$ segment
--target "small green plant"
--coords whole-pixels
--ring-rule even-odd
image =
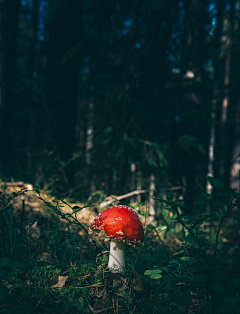
[[[97,201],[99,197],[98,195],[95,196],[90,200],[83,206],[73,206],[73,207],[68,203],[65,201],[63,197],[59,197],[58,199],[54,199],[52,203],[51,203],[47,201],[43,198],[38,190],[34,190],[39,194],[38,198],[43,201],[45,205],[49,208],[53,210],[53,212],[61,218],[67,221],[72,225],[74,225],[82,229],[88,237],[88,231],[84,225],[77,219],[77,213],[84,209],[84,208],[91,207],[93,203]],[[97,250],[98,250],[101,254],[102,250],[98,244],[93,238],[91,241]],[[72,212],[65,213],[61,210],[63,206],[63,204],[67,206]]]
[[[90,244],[88,237],[88,225],[80,221],[77,214],[86,207],[91,207],[96,199],[94,198],[80,206],[70,205],[61,195],[57,198],[38,191],[23,191],[1,194],[0,229],[0,272],[1,276],[0,287],[0,308],[2,314],[15,313],[100,313],[197,313],[202,314],[239,313],[240,260],[239,254],[235,254],[235,245],[227,242],[226,232],[233,229],[234,236],[238,237],[239,221],[232,212],[233,208],[239,206],[239,194],[225,186],[218,180],[209,177],[210,182],[221,195],[221,201],[212,201],[208,195],[203,195],[197,202],[201,211],[198,216],[185,215],[185,204],[178,200],[174,194],[168,193],[165,197],[158,200],[161,205],[161,214],[154,224],[148,224],[146,218],[144,223],[145,237],[144,246],[138,250],[130,246],[126,250],[126,272],[122,274],[110,273],[107,266],[109,250],[106,244],[99,239]],[[31,200],[37,207],[36,211],[31,205]]]
[[[181,241],[182,250],[174,254],[174,259],[171,259],[166,266],[162,267],[158,266],[154,266],[152,270],[146,270],[144,274],[152,279],[157,279],[161,278],[161,286],[166,285],[173,293],[179,302],[185,304],[189,303],[189,297],[197,299],[200,307],[211,313],[240,313],[239,298],[237,287],[240,283],[240,276],[233,278],[232,276],[236,268],[240,266],[240,257],[232,258],[228,256],[222,256],[221,252],[218,255],[220,232],[226,219],[231,212],[233,208],[240,205],[240,194],[234,190],[225,186],[222,182],[209,176],[208,180],[213,186],[227,201],[223,203],[209,200],[208,196],[204,196],[197,202],[200,204],[206,204],[212,208],[212,213],[198,218],[183,214],[181,208],[185,205],[171,200],[171,195],[167,195],[167,199],[159,199],[158,201],[164,203],[164,208],[172,213],[172,217],[167,220],[169,221],[182,224],[182,236],[177,239]],[[217,222],[215,238],[212,242],[205,237],[202,225],[207,221],[213,220]],[[228,267],[229,259],[232,261],[231,267]]]

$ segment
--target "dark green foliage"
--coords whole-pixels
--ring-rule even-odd
[[[213,23],[215,16],[214,6],[206,1],[180,1],[176,0],[143,2],[139,1],[129,2],[124,0],[99,2],[95,0],[86,1],[72,0],[67,2],[48,0],[3,0],[10,3],[15,14],[9,25],[4,18],[6,34],[12,28],[8,50],[4,52],[9,62],[0,61],[7,75],[6,82],[1,82],[2,94],[14,99],[14,107],[8,102],[0,108],[8,118],[0,122],[0,128],[5,135],[0,165],[1,178],[29,181],[37,187],[48,185],[55,189],[56,182],[68,194],[83,198],[91,192],[101,190],[107,195],[127,193],[141,183],[141,189],[149,189],[149,175],[155,174],[158,189],[181,184],[184,176],[187,183],[186,199],[191,207],[194,203],[194,183],[200,183],[203,189],[207,167],[207,151],[211,121],[208,103],[213,97],[212,90],[214,85],[212,59],[224,44],[213,48],[212,34],[215,30]],[[135,178],[131,178],[131,163],[136,165]],[[188,71],[194,71],[195,77],[190,78],[184,77]],[[222,63],[222,57],[217,53],[218,61]],[[226,9],[222,20],[227,20]],[[3,83],[11,85],[6,87]]]
[[[124,275],[110,273],[107,268],[108,258],[108,246],[99,240],[91,244],[87,238],[87,226],[77,220],[76,215],[78,211],[93,204],[96,197],[82,207],[68,204],[63,200],[45,198],[39,190],[34,196],[41,199],[44,215],[40,215],[29,208],[22,223],[16,211],[11,219],[11,206],[18,203],[18,198],[34,192],[21,191],[10,194],[2,193],[0,228],[1,251],[0,266],[1,283],[0,288],[1,313],[72,313],[91,313],[97,311],[127,313],[234,313],[239,313],[239,294],[240,276],[239,269],[240,261],[238,253],[231,254],[231,246],[225,247],[224,235],[230,227],[231,221],[235,219],[231,213],[238,200],[238,194],[217,180],[209,177],[209,181],[226,197],[223,202],[210,201],[206,195],[200,199],[198,206],[211,205],[212,213],[208,215],[201,214],[197,217],[184,214],[184,204],[174,198],[171,192],[158,201],[163,204],[162,217],[153,224],[144,224],[145,232],[144,246],[140,249],[128,246],[126,253],[126,271]],[[73,210],[67,216],[61,207],[63,203]],[[36,220],[40,233],[30,227]],[[5,221],[11,221],[10,225],[4,226]],[[84,234],[79,235],[79,230],[83,230]],[[10,247],[6,251],[6,244]]]
[[[0,313],[7,313],[211,313],[239,313],[239,276],[239,228],[240,185],[239,174],[240,139],[239,62],[239,0],[150,0],[146,1],[106,0],[0,0],[0,132],[1,136],[0,159],[0,272]],[[124,276],[110,274],[107,270],[107,258],[108,244],[99,240],[89,242],[88,231],[91,215],[96,215],[104,202],[120,200],[129,205],[121,195],[138,190],[130,199],[130,205],[137,209],[145,227],[145,245],[140,250],[128,246],[126,255],[127,270]],[[208,178],[213,188],[212,195],[206,194],[207,172],[223,180]],[[62,288],[53,287],[59,276],[68,277]],[[31,183],[36,189],[27,192],[22,181]],[[22,182],[21,187],[10,189],[13,179]],[[82,220],[78,217],[86,210],[89,220]],[[149,208],[155,208],[155,215],[148,217]]]

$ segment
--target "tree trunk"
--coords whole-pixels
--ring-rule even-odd
[[[207,176],[215,177],[214,176],[214,168],[215,156],[216,134],[216,122],[217,106],[218,102],[217,97],[218,99],[219,79],[220,74],[219,71],[220,53],[222,22],[222,16],[223,2],[222,0],[218,0],[217,3],[218,4],[217,21],[215,36],[215,45],[216,49],[214,66],[215,70],[214,77],[214,91],[213,95],[214,97],[211,110],[211,121],[209,137],[209,141],[208,162],[208,171]],[[212,193],[212,186],[207,180],[207,184],[206,189],[207,193],[211,195]]]
[[[17,41],[17,32],[20,1],[18,0],[2,0],[0,3],[0,71],[0,80],[6,85],[14,88],[16,79],[16,63]],[[1,141],[1,147],[0,162],[5,171],[5,167],[9,166],[13,163],[15,154],[14,149],[14,119],[15,121],[14,112],[14,108],[17,108],[17,99],[14,93],[7,89],[0,88],[0,134],[2,134]],[[9,168],[8,174],[11,175],[11,169]]]
[[[74,151],[75,139],[75,130],[77,111],[77,97],[79,58],[77,48],[80,42],[81,35],[82,17],[82,0],[57,1],[52,0],[52,9],[49,38],[47,57],[47,108],[50,118],[48,132],[45,136],[45,140],[48,144],[48,148],[54,151],[59,158],[65,161],[70,159]],[[73,162],[66,169],[66,178],[70,185],[73,183]]]
[[[228,125],[229,103],[230,98],[229,87],[230,79],[232,50],[233,32],[234,16],[234,12],[235,0],[230,0],[230,9],[228,23],[228,31],[226,43],[226,54],[225,65],[224,88],[224,95],[222,103],[222,107],[220,124],[219,145],[219,151],[220,155],[219,162],[219,178],[228,185],[229,183],[229,178],[230,156],[228,152],[230,151],[229,147],[228,132]]]
[[[214,101],[213,105],[212,103],[211,114],[211,122],[209,138],[209,143],[208,162],[208,171],[207,176],[214,177],[214,167],[215,153],[215,149],[216,131],[215,123],[216,117],[216,102]],[[212,185],[207,180],[207,184],[206,189],[207,193],[211,195],[212,193]]]
[[[134,191],[135,190],[136,172],[136,164],[133,162],[131,162],[131,176],[130,191]],[[135,196],[132,196],[130,200],[130,203],[134,203],[135,200]]]
[[[35,48],[37,40],[37,34],[39,22],[39,0],[34,0],[33,4],[32,13],[32,20],[31,27],[29,30],[29,41],[30,39],[29,47],[29,51],[27,67],[28,75],[27,80],[26,93],[29,99],[33,100],[34,80],[33,80],[35,68]],[[32,153],[37,150],[34,149],[34,145],[37,141],[35,136],[36,132],[37,125],[36,121],[36,117],[39,108],[36,108],[36,103],[34,106],[34,101],[29,102],[28,110],[25,125],[26,130],[27,152],[27,169],[30,174],[33,169],[34,159]]]
[[[150,176],[149,194],[149,222],[152,223],[154,222],[155,216],[155,203],[154,196],[156,188],[155,179],[155,175],[152,173]]]
[[[89,105],[88,120],[88,124],[86,132],[86,150],[85,148],[86,154],[86,162],[87,166],[90,166],[91,164],[91,150],[93,147],[93,132],[94,134],[93,125],[93,115],[94,109],[93,96],[92,99],[90,101]]]
[[[202,66],[205,60],[205,55],[200,51],[204,51],[205,44],[204,37],[205,39],[204,21],[206,1],[188,0],[185,4],[185,18],[184,43],[183,68],[184,69],[183,76],[183,102],[184,106],[183,111],[187,113],[191,110],[196,110],[200,112],[202,103],[204,103],[203,72]],[[189,150],[188,152],[183,152],[184,173],[182,174],[186,177],[187,187],[185,197],[185,202],[188,207],[192,209],[194,205],[195,195],[195,186],[197,183],[197,169],[199,156],[199,152],[198,148],[193,146]],[[183,134],[194,135],[201,143],[202,133],[200,126],[203,122],[200,115],[196,119],[196,114],[192,114],[193,119],[189,119],[189,114],[186,114],[186,117],[181,118],[182,130]]]
[[[91,96],[88,107],[87,123],[86,136],[86,143],[85,152],[86,162],[85,175],[84,182],[85,188],[89,189],[89,187],[92,194],[95,190],[96,186],[95,179],[95,175],[92,171],[92,150],[94,146],[94,96],[92,95]],[[93,87],[91,90],[92,94],[93,93]]]
[[[239,194],[240,190],[240,94],[239,92],[238,98],[235,115],[235,136],[233,152],[231,168],[230,176],[230,180],[231,188],[236,189]]]

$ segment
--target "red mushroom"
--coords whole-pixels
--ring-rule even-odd
[[[137,245],[142,244],[144,239],[144,235],[143,226],[136,212],[131,208],[127,206],[117,205],[119,206],[113,206],[105,210],[98,215],[94,220],[89,229],[89,235],[94,237],[98,237],[102,234],[111,239],[109,261],[108,265],[109,269],[113,272],[124,272],[125,264],[124,250],[125,246],[125,241],[133,245]]]

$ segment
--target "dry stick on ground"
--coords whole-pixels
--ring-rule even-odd
[[[41,298],[33,309],[29,312],[27,313],[30,314],[34,313],[37,308],[38,308],[40,304],[43,299],[44,298]]]
[[[110,199],[103,202],[99,205],[99,208],[103,208],[109,205],[115,201],[116,201],[127,198],[134,195],[137,195],[148,192],[148,190],[135,190],[137,191],[130,192],[126,194],[119,196],[111,196],[111,198]]]
[[[105,207],[109,205],[115,201],[117,201],[130,197],[134,195],[137,195],[149,192],[149,190],[137,190],[130,192],[126,194],[119,196],[110,196],[110,199],[102,202],[99,206],[100,209]],[[182,185],[181,186],[171,187],[162,188],[159,190],[163,192],[166,191],[172,191],[181,189],[185,186]]]
[[[108,200],[103,202],[100,204],[100,208],[107,206],[113,202],[116,201],[130,197],[134,195],[137,195],[149,192],[149,190],[136,190],[120,196],[111,196],[111,199]],[[19,182],[1,182],[0,185],[5,186],[23,186],[27,184],[19,180]],[[186,187],[182,185],[180,186],[162,188],[159,190],[163,192],[166,191],[173,191],[183,189],[181,188]],[[66,193],[64,193],[64,196],[66,196],[70,197],[74,191],[78,189],[81,185],[81,184],[71,189]],[[46,188],[58,181],[61,179],[57,178],[51,182],[47,184],[44,188]]]
[[[18,187],[19,186],[20,187],[24,185],[24,182],[20,181],[18,182],[1,182],[0,185],[3,186],[17,186]]]

